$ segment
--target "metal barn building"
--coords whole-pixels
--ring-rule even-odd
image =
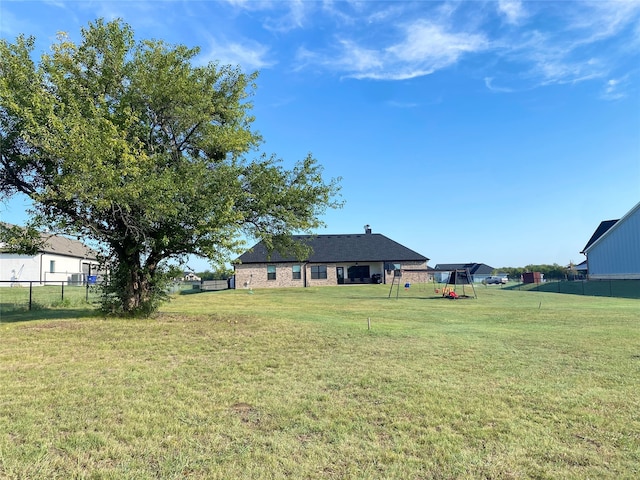
[[[640,279],[640,203],[637,203],[622,219],[603,221],[598,227],[582,252],[587,256],[588,275],[590,279],[598,280],[621,279]]]

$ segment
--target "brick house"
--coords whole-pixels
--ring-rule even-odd
[[[367,225],[363,234],[318,235],[314,236],[303,235],[293,236],[294,240],[305,243],[313,249],[309,257],[303,261],[275,252],[269,253],[261,241],[239,257],[234,266],[236,288],[249,288],[301,287],[376,283],[391,284],[394,276],[401,272],[403,282],[420,283],[430,281],[430,270],[427,266],[428,258],[396,242],[381,234],[374,234]]]

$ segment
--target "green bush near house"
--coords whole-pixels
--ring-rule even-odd
[[[478,299],[447,300],[435,293],[432,285],[413,285],[388,299],[389,285],[346,287],[213,292],[176,296],[155,318],[130,320],[96,317],[79,307],[47,312],[0,324],[0,478],[130,478],[220,478],[637,478],[640,474],[640,304],[638,300],[518,291],[499,288],[478,288]]]

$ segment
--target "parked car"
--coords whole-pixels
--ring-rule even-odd
[[[492,276],[488,276],[484,281],[485,284],[506,284],[508,280],[504,277]]]

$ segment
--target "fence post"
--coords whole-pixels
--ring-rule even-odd
[[[61,301],[64,301],[64,281],[62,281],[61,284]]]
[[[30,288],[29,289],[29,311],[31,311],[32,307],[32,287],[33,283],[31,280],[29,283]]]

